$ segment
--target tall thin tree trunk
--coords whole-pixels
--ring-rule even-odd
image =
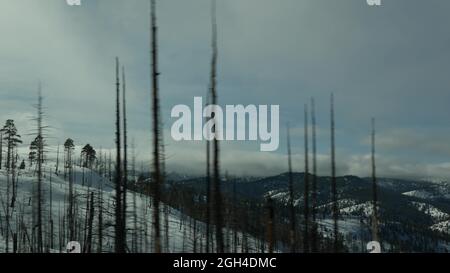
[[[67,162],[68,166],[67,170],[69,181],[69,187],[68,214],[69,236],[69,240],[74,242],[75,238],[75,223],[74,202],[75,204],[74,190],[73,183],[74,183],[73,179],[72,164],[72,154],[71,149],[67,149]]]
[[[122,77],[123,99],[122,103],[123,109],[123,156],[123,179],[122,183],[123,188],[122,195],[122,205],[123,207],[122,212],[122,216],[123,225],[122,223],[123,233],[123,240],[126,244],[127,217],[126,219],[127,205],[127,194],[128,172],[128,161],[127,154],[128,156],[127,148],[128,150],[127,138],[127,129],[126,106],[126,84],[125,69],[122,65]]]
[[[305,155],[304,156],[305,165],[304,182],[304,218],[305,222],[304,237],[303,241],[304,245],[304,252],[309,252],[309,239],[310,241],[309,234],[309,164],[308,141],[308,114],[307,105],[305,105],[304,118],[304,151]]]
[[[267,201],[268,216],[267,225],[267,239],[269,246],[269,253],[273,253],[274,247],[275,237],[274,239],[275,231],[274,211],[273,205],[273,201],[271,197],[269,197]]]
[[[116,193],[115,198],[115,253],[125,253],[125,246],[123,230],[123,223],[122,214],[123,210],[122,203],[122,183],[123,175],[122,177],[121,154],[121,149],[120,108],[120,91],[119,68],[119,60],[116,56],[116,162],[115,185],[115,189]]]
[[[211,160],[211,142],[210,142],[207,137],[206,144],[206,241],[205,245],[206,253],[209,253],[211,248],[210,249],[211,228],[210,230],[211,214],[211,168],[210,164]],[[207,105],[209,105],[210,95],[209,96],[210,90],[208,90],[207,99]]]
[[[373,198],[372,203],[373,207],[372,224],[372,241],[380,241],[379,234],[379,229],[378,200],[377,184],[376,175],[375,151],[375,120],[376,119],[372,118],[371,123],[372,127],[371,138],[371,156],[372,178],[372,186]]]
[[[219,133],[217,132],[220,130],[217,126],[217,121],[215,121],[214,132],[213,146],[214,150],[213,155],[213,170],[214,192],[214,199],[216,236],[216,245],[217,253],[224,253],[224,247],[222,227],[223,227],[222,210],[222,202],[221,187],[220,174],[219,155],[220,151],[218,139],[217,138]],[[212,49],[211,72],[211,91],[212,103],[214,107],[214,113],[215,113],[217,105],[216,77],[218,49],[217,48],[217,34],[216,11],[216,1],[214,0],[212,2],[212,14],[211,18],[212,22]],[[217,115],[214,115],[214,119],[216,119]]]
[[[164,244],[166,252],[170,252],[169,241],[169,207],[166,202],[169,202],[169,196],[166,196],[165,202],[163,206],[164,226]],[[165,145],[164,145],[162,137],[161,137],[160,142],[160,156],[161,160],[160,164],[161,172],[161,182],[160,182],[162,185],[166,183],[165,180],[166,175],[165,152]],[[160,133],[162,136],[162,131],[160,131]],[[161,199],[164,197],[162,195]]]
[[[296,252],[296,219],[294,201],[294,185],[292,169],[291,148],[290,139],[290,135],[289,126],[287,129],[287,145],[288,159],[288,163],[289,195],[289,204],[290,220],[289,241],[292,254]]]
[[[132,248],[134,253],[138,252],[138,235],[137,210],[137,192],[138,190],[136,180],[136,159],[135,142],[133,137],[132,142],[132,174],[133,194],[133,225]]]
[[[103,251],[103,187],[101,183],[100,189],[98,195],[98,208],[99,212],[98,217],[98,222],[97,226],[98,230],[98,238],[97,253],[102,253]]]
[[[6,244],[5,245],[5,252],[9,254],[9,245],[10,223],[10,205],[9,205],[11,186],[11,180],[10,176],[11,170],[11,155],[12,143],[11,136],[12,135],[8,134],[7,141],[7,154],[6,163],[7,179],[6,200],[5,204],[6,208],[5,223],[6,224],[5,229],[6,234],[5,235]]]
[[[37,192],[37,251],[42,254],[43,250],[43,246],[42,215],[42,176],[43,150],[42,120],[43,114],[42,105],[41,84],[39,84],[38,97],[38,103],[37,107],[38,111],[37,121],[38,131],[38,136],[40,136],[40,140],[38,144],[38,171]]]
[[[153,126],[153,172],[154,177],[153,182],[153,189],[154,193],[153,198],[153,223],[154,227],[153,231],[154,235],[154,252],[161,253],[161,242],[160,219],[160,210],[159,212],[160,196],[161,173],[160,164],[160,137],[159,104],[159,88],[158,77],[160,73],[158,72],[157,49],[157,37],[156,14],[156,7],[155,0],[151,0],[151,47],[152,73],[151,77],[152,81],[152,104]]]
[[[86,239],[87,244],[86,251],[87,253],[91,253],[92,251],[92,236],[94,213],[94,194],[92,191],[90,194],[89,211],[88,230],[87,241]]]
[[[50,178],[49,180],[50,184],[49,191],[49,218],[50,230],[49,234],[50,238],[49,247],[51,249],[53,249],[54,245],[54,230],[53,211],[53,188],[52,173],[50,169],[49,174]]]
[[[330,106],[331,126],[331,189],[332,203],[333,225],[333,238],[334,240],[333,244],[334,252],[339,252],[339,240],[338,235],[339,237],[338,222],[339,215],[338,206],[337,188],[336,181],[336,176],[335,153],[335,128],[334,105],[334,96],[335,95],[331,94]]]
[[[316,152],[317,154],[316,145],[316,126],[315,107],[315,103],[314,98],[311,98],[311,112],[312,134],[312,148],[313,152],[312,163],[312,201],[312,215],[311,248],[312,252],[318,252],[318,227],[316,219],[317,207],[317,157]]]
[[[58,177],[59,173],[59,152],[60,146],[58,143],[57,150],[57,156],[55,169],[55,173]]]

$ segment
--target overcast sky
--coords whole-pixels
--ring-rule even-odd
[[[338,174],[368,175],[370,171],[369,138],[371,116],[377,119],[377,161],[379,176],[450,178],[450,16],[450,2],[438,0],[384,0],[379,8],[369,7],[364,0],[218,0],[217,8],[219,56],[218,63],[218,91],[220,104],[280,104],[280,148],[275,152],[259,152],[259,143],[238,142],[222,144],[222,169],[234,174],[263,175],[283,172],[287,170],[285,124],[292,126],[294,170],[303,171],[303,106],[314,95],[317,104],[319,170],[322,175],[329,175],[329,95],[334,91],[336,103],[336,134]],[[150,160],[150,140],[149,29],[149,5],[147,0],[84,0],[81,7],[68,7],[64,0],[0,0],[0,116],[2,124],[7,118],[14,118],[26,144],[30,143],[33,124],[30,118],[34,115],[38,81],[42,81],[47,123],[52,126],[50,144],[56,145],[71,136],[79,146],[89,143],[96,148],[112,149],[114,140],[114,57],[119,56],[127,71],[130,139],[135,138],[139,159]],[[193,105],[193,96],[205,96],[208,84],[210,57],[210,0],[165,0],[156,2],[159,32],[161,99],[169,170],[201,174],[204,169],[204,144],[197,142],[174,142],[170,136],[170,111],[175,104]]]

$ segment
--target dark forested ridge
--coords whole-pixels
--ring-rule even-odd
[[[449,225],[450,221],[450,185],[445,182],[436,182],[398,179],[378,178],[379,192],[379,206],[381,222],[381,237],[385,244],[386,251],[414,251],[425,252],[430,251],[447,252],[446,247],[450,241]],[[346,251],[360,251],[365,249],[365,243],[370,237],[370,222],[372,194],[372,178],[363,178],[355,176],[342,176],[336,178],[339,194],[338,202],[340,210],[339,224],[344,230],[340,232],[344,237]],[[277,207],[276,213],[279,221],[288,221],[289,216],[287,208],[289,197],[289,173],[284,173],[279,175],[262,178],[245,178],[235,177],[222,180],[222,187],[227,199],[232,197],[234,191],[238,197],[238,201],[249,206],[264,206],[268,198],[274,201]],[[317,176],[317,216],[319,223],[319,231],[322,235],[332,231],[332,209],[330,199],[330,177],[324,176]],[[175,179],[170,184],[168,191],[175,189],[188,189],[197,194],[204,194],[203,188],[204,178],[180,179],[180,176],[174,175]],[[296,211],[300,220],[303,209],[304,173],[293,173]],[[417,242],[427,242],[422,245]]]

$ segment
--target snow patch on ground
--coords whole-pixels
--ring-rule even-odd
[[[405,192],[401,194],[408,196],[415,197],[422,199],[430,199],[434,198],[434,195],[424,190],[412,190],[414,191]]]

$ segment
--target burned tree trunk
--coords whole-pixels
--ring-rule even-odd
[[[312,159],[312,199],[312,219],[311,242],[311,248],[312,252],[318,252],[318,229],[316,216],[317,212],[317,166],[316,133],[316,126],[315,107],[315,103],[314,98],[311,98],[311,112],[312,134],[312,150],[313,154]]]
[[[372,204],[373,208],[372,215],[372,241],[380,241],[379,234],[379,226],[378,203],[378,199],[377,184],[376,175],[375,152],[375,120],[373,117],[371,123],[372,127],[371,138],[371,156],[372,178],[372,189],[373,197]]]
[[[89,210],[88,227],[88,232],[86,242],[86,253],[91,253],[92,251],[92,238],[93,230],[94,210],[94,194],[92,191],[90,194]]]
[[[336,178],[335,152],[335,130],[334,107],[334,97],[331,93],[330,107],[331,129],[331,191],[332,203],[333,225],[333,244],[334,252],[339,252],[339,239],[338,220],[339,216],[337,191]]]
[[[287,129],[287,146],[288,158],[288,162],[289,196],[289,204],[290,222],[289,237],[289,241],[292,254],[296,252],[296,219],[294,201],[294,182],[292,170],[291,149],[290,139],[290,135],[289,126]]]
[[[268,218],[267,221],[267,240],[269,245],[268,248],[269,253],[273,253],[274,247],[275,237],[275,228],[274,211],[273,202],[272,198],[269,197],[267,201]]]
[[[120,105],[119,99],[120,97],[120,91],[119,68],[119,60],[120,59],[116,58],[116,160],[115,183],[115,189],[116,193],[115,198],[115,253],[125,253],[125,247],[123,223],[122,213],[123,209],[122,204],[122,180],[121,151],[121,146]]]
[[[204,252],[208,253],[210,250],[210,246],[211,230],[210,228],[211,216],[211,165],[210,167],[211,159],[211,143],[207,138],[206,143],[206,242],[205,247],[206,251]],[[210,90],[208,90],[207,99],[207,105],[209,105],[209,103],[210,95],[209,97]]]
[[[309,252],[309,195],[309,170],[308,137],[308,114],[307,105],[305,105],[304,118],[304,154],[305,152],[304,159],[305,163],[304,184],[304,222],[305,220],[304,235],[303,242],[304,252]]]
[[[123,111],[122,116],[123,114],[123,173],[122,188],[123,186],[122,193],[122,213],[121,217],[122,217],[123,240],[126,244],[126,223],[127,201],[127,190],[128,172],[127,149],[127,129],[126,106],[126,88],[125,69],[126,68],[122,67],[122,76],[123,102],[122,100]]]
[[[224,253],[224,246],[222,229],[223,225],[222,212],[222,200],[220,175],[219,154],[220,151],[219,144],[217,137],[218,135],[218,131],[217,122],[214,122],[215,126],[214,125],[213,156],[213,174],[214,188],[213,186],[214,194],[214,213],[215,217],[216,237],[216,243],[217,253]],[[217,35],[216,12],[216,4],[215,0],[213,0],[212,5],[212,49],[211,72],[211,87],[210,85],[211,91],[212,103],[215,107],[217,104],[216,75],[217,67],[217,57],[218,53],[217,46]],[[216,119],[216,115],[214,115],[213,119]],[[214,111],[215,114],[215,108]]]
[[[42,169],[43,157],[44,149],[43,144],[43,130],[42,121],[43,115],[42,104],[41,85],[39,84],[37,112],[37,123],[38,135],[39,139],[38,144],[37,159],[38,157],[37,165],[38,163],[37,170],[37,175],[38,175],[36,199],[37,203],[37,252],[42,254],[43,250],[43,241],[42,218],[42,201],[43,203],[42,194],[42,180],[43,176]]]
[[[160,140],[161,136],[160,132],[159,109],[159,85],[158,78],[159,74],[158,70],[157,51],[157,37],[156,14],[156,7],[155,0],[151,0],[151,49],[152,71],[151,75],[152,89],[152,105],[153,127],[153,220],[154,230],[153,228],[154,236],[154,252],[161,253],[162,248],[161,243],[160,217],[160,213],[159,209],[160,201],[161,168],[160,163]]]

